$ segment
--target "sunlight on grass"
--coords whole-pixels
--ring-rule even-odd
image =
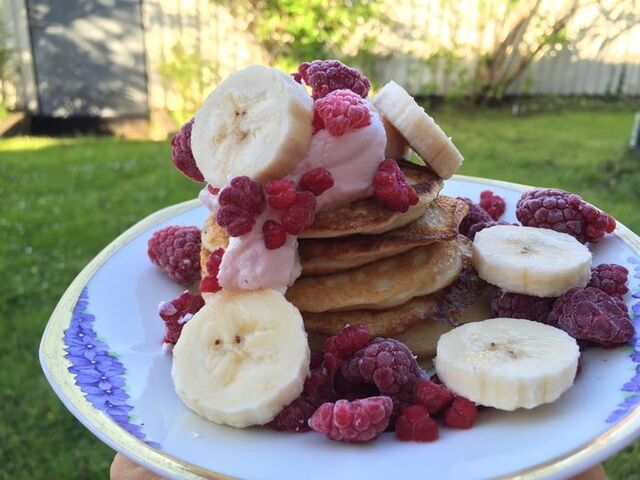
[[[70,145],[76,143],[77,140],[66,138],[36,137],[13,137],[15,138],[3,139],[0,140],[0,152],[7,152],[33,151],[42,149],[53,146]]]

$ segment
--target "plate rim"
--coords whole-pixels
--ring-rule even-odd
[[[117,251],[144,232],[170,218],[202,205],[197,198],[166,207],[151,214],[131,226],[99,252],[80,272],[65,291],[51,314],[42,336],[39,348],[39,358],[42,370],[53,390],[68,410],[91,432],[107,445],[148,469],[160,475],[169,475],[175,478],[225,480],[235,478],[225,474],[200,467],[152,447],[128,433],[114,422],[104,413],[95,408],[86,400],[67,369],[72,364],[67,360],[60,340],[69,324],[73,309],[83,289],[98,270]],[[524,479],[545,478],[562,474],[575,474],[605,459],[615,451],[625,447],[640,435],[640,404],[619,421],[593,440],[564,454],[550,459],[545,462],[496,478],[513,478]],[[519,191],[525,191],[536,187],[511,182],[456,174],[452,179],[502,187]],[[640,257],[640,238],[622,223],[617,222],[616,230],[612,232]]]

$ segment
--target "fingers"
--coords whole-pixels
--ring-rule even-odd
[[[133,462],[124,456],[118,453],[115,457],[111,465],[110,472],[110,480],[161,480],[161,477],[147,470]]]
[[[572,480],[609,480],[601,464],[599,464],[586,471],[572,478]]]

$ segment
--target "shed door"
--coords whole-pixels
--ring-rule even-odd
[[[139,0],[27,0],[27,4],[39,102],[39,114],[47,117],[88,116],[97,116],[105,118],[147,116],[148,112],[144,43]]]

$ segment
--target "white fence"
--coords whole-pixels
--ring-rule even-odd
[[[461,0],[457,2],[442,0],[385,0],[384,4],[388,22],[376,26],[380,59],[372,66],[381,81],[393,78],[416,94],[447,94],[459,86],[459,75],[447,67],[446,60],[433,61],[434,53],[446,48],[455,51],[468,72],[477,67],[479,55],[490,50],[501,27],[501,11],[486,11],[492,3],[484,0]],[[267,53],[248,31],[248,20],[233,16],[225,6],[211,0],[142,0],[142,21],[144,30],[149,105],[151,112],[180,109],[185,96],[162,74],[163,66],[174,59],[177,45],[184,52],[201,58],[200,84],[205,94],[222,77],[234,70],[253,63],[273,64]],[[604,43],[591,35],[568,45],[559,43],[525,70],[509,87],[508,92],[514,94],[607,95],[640,96],[640,22]],[[34,110],[38,104],[24,0],[4,0],[3,16],[9,36],[9,46],[14,49],[13,76],[2,84],[2,101],[12,107]],[[601,9],[587,8],[572,19],[566,29],[567,36],[581,37],[588,25],[605,21]],[[575,0],[548,0],[546,8],[560,11]],[[640,4],[635,0],[635,14],[640,16]],[[602,24],[600,30],[613,27]]]

